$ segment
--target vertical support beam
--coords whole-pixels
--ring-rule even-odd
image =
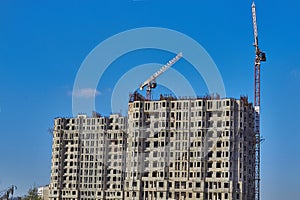
[[[258,56],[256,56],[257,58],[255,60],[255,67],[254,72],[255,70],[254,74],[255,80],[254,86],[255,90],[254,92],[255,92],[254,96],[255,96],[254,102],[254,106],[256,107],[260,107],[260,62]]]
[[[260,132],[260,59],[258,55],[256,55],[255,64],[254,75],[255,79],[254,88],[254,92],[255,118],[255,125],[254,129],[255,133],[255,200],[260,200],[260,139],[261,141]]]

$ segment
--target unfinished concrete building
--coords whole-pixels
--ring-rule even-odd
[[[162,97],[157,101],[148,101],[136,93],[129,103],[128,122],[127,154],[125,196],[129,199],[206,199],[210,200],[237,199],[254,199],[254,112],[252,104],[248,103],[247,98],[235,99],[202,98],[194,99],[176,99],[168,97]]]
[[[254,112],[253,105],[244,97],[237,99],[230,98],[222,99],[214,97],[178,99],[171,97],[162,97],[158,100],[147,100],[137,93],[131,96],[128,107],[128,119],[119,115],[112,115],[108,117],[94,116],[90,118],[80,114],[77,118],[57,118],[54,125],[52,163],[50,191],[50,199],[152,199],[190,199],[225,200],[254,200],[255,184],[255,161],[254,144],[255,140],[254,129]]]
[[[94,113],[92,118],[85,115],[79,115],[75,118],[56,118],[54,122],[52,154],[50,193],[50,199],[55,200],[60,200],[87,199],[91,200],[98,199],[123,199],[122,195],[124,176],[124,158],[123,153],[125,149],[126,141],[126,133],[123,131],[126,130],[126,118],[116,114],[109,117],[102,117],[98,114]]]

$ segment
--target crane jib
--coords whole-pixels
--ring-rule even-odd
[[[155,82],[156,78],[160,76],[162,74],[173,65],[183,56],[182,52],[180,52],[171,60],[167,62],[168,63],[164,65],[156,72],[142,84],[140,86],[140,90],[144,90],[142,89],[147,86],[147,99],[150,100],[151,96],[151,88],[155,88],[156,87],[156,83]]]
[[[152,82],[169,68],[174,64],[183,56],[182,52],[181,52],[175,56],[172,60],[168,61],[168,63],[163,66],[149,78],[142,84],[140,86],[140,90],[143,90],[144,87],[148,85]]]

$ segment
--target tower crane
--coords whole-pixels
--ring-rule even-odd
[[[166,64],[163,66],[155,73],[143,83],[139,86],[140,90],[143,90],[146,86],[146,98],[147,100],[151,100],[151,92],[152,88],[156,88],[157,84],[156,83],[156,78],[157,78],[173,65],[183,56],[182,52],[180,52],[171,60]]]
[[[12,186],[8,188],[1,191],[0,192],[0,200],[8,200],[11,193],[12,196],[13,195],[15,190],[18,188],[14,185],[12,185]]]
[[[258,40],[257,22],[256,19],[256,7],[254,1],[252,4],[252,17],[253,21],[254,37],[255,57],[254,64],[254,97],[255,119],[255,129],[254,127],[255,135],[255,200],[260,200],[260,144],[261,140],[260,131],[260,72],[261,62],[265,62],[266,60],[266,56],[265,52],[264,52],[259,49]]]

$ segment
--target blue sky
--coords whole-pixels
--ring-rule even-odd
[[[53,126],[53,119],[58,116],[72,116],[72,89],[78,69],[85,58],[100,42],[120,32],[139,27],[162,27],[178,31],[191,37],[203,46],[215,62],[222,76],[228,96],[237,98],[241,95],[248,95],[253,102],[253,61],[254,55],[251,10],[252,1],[231,0],[227,1],[161,1],[157,0],[133,1],[125,0],[113,1],[14,1],[2,0],[0,4],[0,139],[0,190],[13,184],[18,186],[17,194],[22,195],[31,187],[48,184],[50,179],[51,145],[51,136],[47,130]],[[262,69],[261,132],[266,140],[262,145],[262,199],[297,199],[299,186],[300,150],[299,140],[300,106],[300,63],[299,59],[300,51],[300,24],[299,1],[295,0],[277,1],[256,0],[257,9],[260,47],[267,52],[267,63],[263,63]],[[173,56],[166,52],[151,50],[137,51],[117,61],[105,72],[97,88],[99,92],[96,99],[96,109],[106,115],[110,113],[108,102],[118,77],[132,66],[153,62],[164,63]],[[193,75],[192,71],[181,62],[176,67],[186,76]],[[207,93],[203,80],[199,79],[199,95]]]

